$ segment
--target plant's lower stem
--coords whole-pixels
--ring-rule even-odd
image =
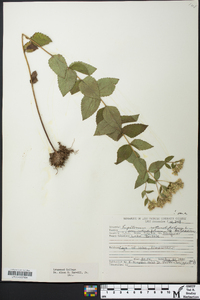
[[[31,39],[26,36],[27,35],[22,34],[22,46],[24,55],[27,65],[30,77],[30,79],[32,90],[33,95],[36,107],[39,117],[40,121],[46,136],[49,142],[49,143],[54,151],[57,152],[52,143],[48,135],[43,122],[39,109],[38,104],[36,98],[35,92],[32,79],[31,74],[30,66],[24,49],[23,37],[26,37],[27,39]]]

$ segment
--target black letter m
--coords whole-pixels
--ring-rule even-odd
[[[173,291],[173,298],[180,298],[180,292],[184,287],[184,285],[180,287],[177,292]]]
[[[173,291],[173,298],[180,298],[180,291],[177,292]]]

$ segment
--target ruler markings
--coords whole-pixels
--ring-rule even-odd
[[[150,299],[168,299],[181,298],[200,299],[200,285],[198,284],[153,284],[121,285],[100,285],[100,293],[101,299],[105,298],[110,299]]]

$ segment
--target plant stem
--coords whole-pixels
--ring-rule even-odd
[[[159,196],[160,194],[157,184],[157,180],[156,182],[156,186],[158,193]]]
[[[159,180],[155,179],[155,178],[152,174],[152,173],[147,170],[147,173],[151,176],[152,176],[155,181],[157,182]]]
[[[32,90],[33,95],[36,107],[39,117],[41,123],[44,131],[49,142],[52,148],[55,152],[57,152],[52,143],[48,135],[43,122],[39,109],[38,104],[36,98],[35,92],[32,80],[30,67],[24,48],[23,37],[26,37],[27,39],[31,39],[26,36],[27,35],[22,34],[22,46],[24,55],[27,65],[30,77],[30,79]],[[41,48],[46,52],[51,55],[50,53],[49,53],[40,46],[39,47]]]
[[[134,151],[133,147],[130,143],[126,136],[123,134],[123,136],[126,140],[129,145],[132,149],[132,150],[136,156],[137,157],[138,156],[136,152]]]
[[[48,54],[48,55],[53,56],[51,53],[46,50],[36,42],[34,41],[30,38],[24,34],[21,35],[35,44]]]
[[[160,181],[170,183],[170,181],[162,180],[158,180]]]

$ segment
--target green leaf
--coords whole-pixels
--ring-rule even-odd
[[[138,172],[139,174],[138,178],[137,179],[135,184],[135,188],[136,188],[143,184],[147,181],[149,177],[147,171],[146,165],[146,161],[145,160],[141,158],[138,158],[134,160],[133,164]]]
[[[122,132],[126,135],[132,138],[138,135],[144,131],[148,126],[149,125],[139,124],[131,124],[133,125],[128,125],[123,128],[122,127]]]
[[[77,80],[73,87],[70,91],[71,95],[72,95],[80,91],[79,87],[79,83],[82,81],[78,80]]]
[[[148,179],[148,173],[146,173],[145,176],[138,175],[137,179],[135,183],[135,189],[140,186],[144,184]]]
[[[58,54],[59,55],[54,55],[50,58],[48,62],[51,69],[59,76],[63,78],[65,78],[67,69],[67,65],[65,59],[62,55]]]
[[[149,199],[147,197],[144,202],[144,206],[146,206],[148,203]]]
[[[141,158],[138,158],[134,160],[133,164],[136,169],[141,176],[144,176],[146,174],[147,170],[146,166],[146,162],[145,160]]]
[[[150,191],[147,191],[145,192],[149,194],[155,191],[153,190],[148,190]]]
[[[165,166],[169,169],[171,169],[171,166],[169,164],[165,163]]]
[[[96,68],[86,63],[84,63],[80,61],[76,62],[72,62],[74,63],[70,64],[69,68],[71,69],[87,75],[92,75],[96,70]]]
[[[117,141],[123,136],[121,135],[123,134],[118,132],[120,131],[116,130],[115,131],[109,134],[106,135],[115,141]]]
[[[176,166],[173,162],[171,166],[172,166],[172,168],[173,170]]]
[[[138,120],[139,114],[137,115],[125,116],[121,116],[121,119],[122,123],[136,122]]]
[[[116,141],[118,141],[122,136],[121,130],[119,133],[118,127],[116,130],[111,133],[107,134],[109,137]],[[103,112],[105,108],[100,108],[102,109],[99,109],[96,115],[96,122],[97,124],[103,120]]]
[[[115,85],[118,83],[119,79],[113,78],[103,78],[98,80],[98,83],[100,94],[101,97],[108,96],[112,94],[115,88]]]
[[[97,124],[97,127],[94,135],[100,135],[109,134],[113,132],[114,132],[113,129],[113,127],[104,120],[103,120]]]
[[[109,134],[115,132],[116,130],[116,134],[120,135],[121,133],[121,121],[120,114],[117,108],[112,106],[107,106],[102,110],[100,110],[97,114],[98,119],[103,116],[103,120],[98,123],[97,124],[97,129],[95,133],[95,135]]]
[[[117,155],[117,162],[114,164],[118,164],[122,162],[123,162],[123,161],[128,159],[132,153],[132,149],[130,145],[125,145],[121,146],[118,150]]]
[[[64,97],[71,89],[72,89],[75,84],[77,78],[76,74],[73,70],[69,69],[67,69],[66,72],[65,78],[63,78],[59,76],[58,77],[58,85],[61,92]]]
[[[86,96],[84,96],[81,103],[81,111],[83,120],[84,120],[91,116],[98,108],[100,104],[100,97],[99,99],[95,98],[90,98]]]
[[[31,35],[31,39],[41,46],[43,46],[48,44],[53,41],[47,36],[41,33],[38,32],[36,33],[32,36]],[[36,50],[37,49],[38,49],[37,45],[34,42],[31,41],[27,42],[24,46],[24,50],[27,52],[32,52]]]
[[[154,173],[154,177],[157,181],[160,177],[160,171],[159,170]]]
[[[170,161],[175,157],[173,156],[169,156],[165,158],[165,162],[169,162]]]
[[[154,162],[150,165],[149,170],[149,172],[155,173],[156,172],[160,169],[162,168],[165,163],[164,161],[157,161],[155,162]]]
[[[143,199],[146,194],[146,191],[144,190],[141,194],[141,195]]]
[[[147,142],[140,139],[136,139],[132,141],[131,144],[132,145],[139,150],[146,150],[152,148],[153,146],[148,143]]]
[[[95,135],[112,134],[110,137],[114,139],[116,141],[120,138],[121,132],[121,121],[120,114],[117,108],[112,106],[107,106],[102,110],[100,110],[97,114],[98,119],[103,116],[103,120],[102,120],[98,123],[97,124],[97,128],[95,134]]]
[[[109,125],[113,127],[114,130],[112,131],[119,130],[117,131],[121,132],[121,119],[120,114],[117,108],[113,106],[106,106],[103,111],[103,117],[106,122],[110,124]]]
[[[156,181],[155,181],[150,178],[148,178],[147,182],[151,184],[156,184]]]
[[[100,98],[100,94],[98,84],[96,80],[92,77],[91,76],[87,76],[80,82],[79,87],[81,92],[86,96],[91,98],[95,98],[99,99]]]
[[[133,153],[133,150],[131,155],[127,160],[128,162],[132,164],[134,163],[135,159],[140,158],[140,156],[135,150]]]
[[[148,178],[147,182],[151,184],[156,184],[156,181],[155,181],[150,178]]]
[[[48,44],[53,41],[48,37],[49,36],[43,34],[39,32],[36,32],[32,37],[31,35],[31,39],[41,46],[43,46]]]
[[[97,124],[103,120],[103,112],[104,108],[102,108],[98,110],[96,116],[96,122]]]

